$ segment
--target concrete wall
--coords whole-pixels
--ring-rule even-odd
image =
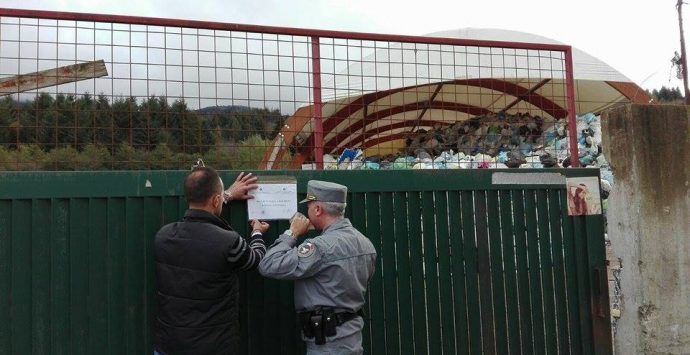
[[[615,180],[609,201],[608,218],[608,229],[615,256],[621,259],[621,288],[622,294],[621,317],[618,322],[614,345],[618,354],[690,354],[690,108],[685,106],[627,105],[610,110],[602,115],[602,146],[613,171]]]

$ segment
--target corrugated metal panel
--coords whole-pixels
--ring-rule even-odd
[[[347,212],[354,225],[372,240],[379,253],[377,271],[370,285],[364,341],[368,354],[521,353],[611,353],[609,314],[600,316],[599,295],[594,295],[594,268],[604,266],[603,221],[601,216],[567,217],[564,185],[491,185],[492,170],[417,172],[314,171],[298,173],[298,191],[304,194],[307,180],[315,178],[343,183],[351,187]],[[186,172],[0,173],[0,354],[86,354],[106,351],[115,354],[144,354],[152,351],[151,329],[155,315],[155,272],[153,266],[153,236],[161,225],[179,219],[186,207],[180,188]],[[263,279],[253,271],[242,277],[242,352],[253,354],[304,353],[293,313],[292,283]],[[237,202],[223,213],[240,233],[247,233],[248,224],[245,207]],[[274,223],[267,238],[269,243],[288,227],[287,222]],[[597,170],[590,169],[558,171],[567,176],[596,176]],[[222,172],[225,181],[233,181],[235,172]],[[285,174],[281,172],[256,172],[260,175]]]

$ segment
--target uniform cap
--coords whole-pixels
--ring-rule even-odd
[[[316,180],[309,180],[307,188],[307,197],[299,203],[303,203],[313,201],[346,203],[347,187],[336,183]]]

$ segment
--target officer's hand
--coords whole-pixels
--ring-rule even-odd
[[[297,212],[291,219],[290,229],[295,237],[298,237],[306,233],[310,225],[309,219],[301,213]]]
[[[258,186],[255,182],[259,179],[251,174],[253,173],[247,173],[246,175],[242,171],[238,176],[235,181],[225,192],[227,199],[225,200],[244,200],[253,198],[253,196],[249,195],[248,192],[257,188]]]
[[[251,221],[251,226],[252,224],[253,231],[259,231],[261,234],[265,234],[267,230],[268,232],[269,226],[269,224],[265,222],[262,222],[256,219]]]

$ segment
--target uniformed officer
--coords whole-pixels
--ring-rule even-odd
[[[349,219],[344,218],[347,190],[346,186],[329,182],[313,180],[308,182],[307,198],[299,203],[307,203],[308,219],[303,214],[297,214],[293,217],[289,228],[273,244],[259,265],[259,272],[266,277],[287,280],[295,280],[294,294],[295,308],[298,313],[308,354],[362,354],[362,331],[364,321],[361,315],[368,283],[374,273],[376,258],[376,251],[372,243],[353,227]],[[322,234],[315,238],[306,240],[296,248],[297,238],[307,232],[310,223]]]

